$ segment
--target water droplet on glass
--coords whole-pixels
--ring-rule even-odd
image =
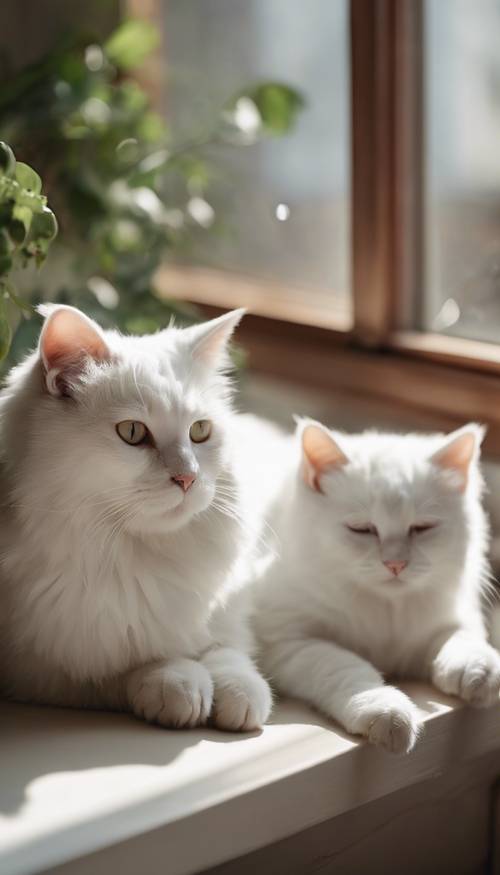
[[[290,209],[288,205],[284,203],[280,203],[276,206],[275,213],[277,219],[282,222],[287,221],[290,215]]]
[[[87,47],[85,51],[85,63],[88,69],[92,72],[97,72],[102,68],[104,61],[104,57],[101,47],[95,44],[92,44]]]
[[[155,152],[149,155],[142,160],[139,166],[139,171],[142,173],[149,173],[158,169],[167,162],[169,155],[168,151],[164,149]]]
[[[215,213],[211,205],[201,197],[193,197],[188,201],[187,210],[193,220],[203,227],[210,227],[214,221]]]
[[[99,98],[93,97],[89,97],[81,106],[81,113],[86,123],[90,126],[96,125],[97,126],[105,125],[109,122],[111,115],[111,109],[104,101]]]
[[[248,135],[255,134],[260,128],[262,121],[260,113],[254,102],[249,97],[242,97],[238,99],[234,108],[233,116],[235,125],[244,133]]]
[[[452,298],[448,298],[443,304],[433,321],[433,329],[438,332],[443,331],[451,327],[458,322],[461,314],[460,308],[456,301]]]
[[[99,276],[94,276],[89,278],[87,284],[89,289],[95,296],[101,306],[107,309],[112,309],[118,306],[119,302],[119,295],[115,287],[104,278]]]

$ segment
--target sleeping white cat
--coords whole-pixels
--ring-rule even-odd
[[[65,705],[129,709],[139,716],[167,726],[193,726],[211,719],[223,729],[253,729],[265,721],[270,709],[270,691],[250,659],[251,640],[244,623],[224,610],[225,594],[231,583],[231,571],[246,541],[239,518],[237,493],[228,453],[228,437],[232,415],[225,369],[227,340],[243,314],[239,310],[202,325],[183,330],[170,328],[153,336],[136,338],[103,331],[79,311],[68,307],[48,307],[38,350],[12,372],[0,397],[0,688],[12,699]]]
[[[340,434],[311,421],[300,424],[297,439],[275,437],[274,446],[266,437],[267,454],[274,452],[286,473],[269,519],[279,541],[280,559],[272,563],[257,587],[255,624],[261,647],[261,666],[281,692],[303,698],[339,722],[348,730],[397,753],[412,749],[420,730],[419,711],[401,690],[387,684],[385,678],[428,678],[445,693],[454,694],[474,705],[487,705],[498,700],[500,684],[500,656],[487,642],[481,602],[488,581],[487,550],[488,530],[481,502],[482,482],[478,464],[482,429],[472,424],[450,435],[406,436],[369,432],[359,435]]]

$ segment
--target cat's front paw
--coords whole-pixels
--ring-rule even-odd
[[[217,728],[228,731],[240,731],[244,732],[253,731],[261,728],[268,718],[272,707],[272,695],[268,684],[255,670],[239,674],[215,681],[212,721]]]
[[[480,642],[474,647],[461,647],[459,641],[453,641],[444,646],[434,662],[432,670],[432,679],[434,684],[445,693],[458,696],[470,704],[477,707],[486,707],[498,702],[500,693],[500,655],[489,645],[485,642]]]
[[[191,728],[206,723],[212,706],[213,696],[213,685],[210,675],[204,666],[194,660],[186,659],[177,659],[172,661],[145,667],[134,671],[128,680],[127,691],[131,709],[136,716],[149,722],[156,723],[169,728]]]
[[[347,727],[350,732],[365,736],[370,743],[384,748],[391,753],[400,754],[409,752],[414,746],[421,729],[419,714],[415,704],[403,693],[394,687],[384,686],[379,688],[355,695],[349,704]]]

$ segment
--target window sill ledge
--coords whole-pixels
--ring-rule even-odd
[[[202,870],[252,851],[423,780],[457,768],[459,764],[488,753],[498,752],[500,770],[499,706],[475,712],[427,687],[413,684],[404,686],[422,709],[427,730],[410,756],[396,758],[357,742],[299,703],[283,702],[276,709],[273,720],[260,734],[240,736],[208,730],[170,732],[146,726],[126,715],[85,713],[0,703],[1,742],[0,747],[0,869],[4,875],[39,872],[61,863],[71,863],[64,871],[87,873],[118,871],[124,875],[150,870],[152,859],[161,859],[168,848],[169,875],[184,875]]]
[[[293,324],[321,327],[342,335],[350,331],[352,327],[352,314],[350,304],[342,296],[336,295],[333,289],[307,288],[249,276],[228,270],[184,265],[164,264],[157,271],[154,282],[159,297],[176,299],[201,306],[228,309],[244,307],[256,315],[276,320],[284,319]]]

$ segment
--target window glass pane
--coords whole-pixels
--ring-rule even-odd
[[[202,121],[208,126],[216,108],[244,87],[252,83],[273,80],[298,88],[307,102],[292,133],[248,147],[205,149],[217,170],[207,196],[220,222],[217,233],[200,235],[188,256],[190,263],[220,268],[282,284],[286,289],[285,300],[300,297],[322,310],[336,305],[345,310],[349,303],[349,116],[348,0],[167,0],[164,13],[168,66],[167,112],[177,136],[198,135]]]
[[[428,0],[425,4],[425,67],[426,157],[426,219],[427,294],[422,321],[424,329],[479,339],[496,341],[500,339],[500,0]]]

